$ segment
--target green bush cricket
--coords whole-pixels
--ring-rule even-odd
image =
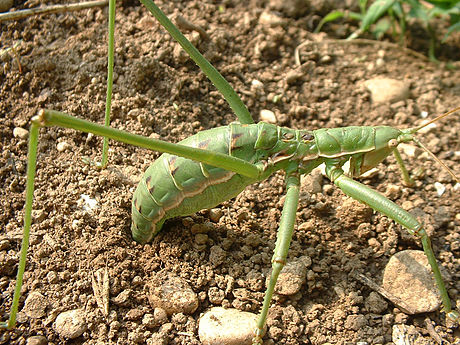
[[[426,125],[406,130],[399,130],[384,126],[370,127],[350,127],[312,131],[294,130],[263,123],[252,124],[252,119],[244,114],[237,116],[242,124],[234,124],[195,135],[178,145],[141,137],[74,118],[58,112],[45,110],[33,119],[30,134],[30,147],[25,225],[25,233],[16,290],[10,320],[4,327],[9,328],[14,327],[27,250],[27,242],[30,225],[37,144],[39,127],[56,125],[75,129],[151,149],[169,153],[156,161],[149,172],[145,175],[133,200],[133,236],[140,242],[147,242],[159,231],[164,220],[171,217],[193,213],[197,210],[215,205],[233,196],[249,184],[264,179],[276,170],[285,170],[287,175],[287,193],[273,262],[274,268],[257,328],[255,342],[259,344],[277,277],[285,262],[294,225],[298,199],[299,175],[308,173],[318,165],[325,163],[327,176],[347,194],[386,215],[409,229],[411,233],[421,237],[424,248],[434,272],[443,300],[444,311],[453,319],[458,319],[458,315],[452,308],[431,248],[429,240],[421,225],[408,213],[376,192],[344,175],[341,167],[348,160],[351,164],[351,176],[356,177],[378,164],[392,152],[399,158],[396,148],[399,143],[413,141],[417,143],[414,134]],[[153,179],[162,174],[169,182],[169,186],[165,187],[167,193],[159,192],[160,183]],[[206,194],[211,186],[222,189],[219,197],[213,200]],[[149,9],[168,24],[166,17],[151,3],[146,1]],[[194,169],[199,169],[186,179],[183,174]],[[405,169],[401,166],[406,184],[410,182]],[[186,204],[188,198],[191,204],[198,204],[194,210]],[[231,196],[223,194],[224,190],[232,190]],[[440,119],[458,109],[434,119]],[[187,161],[181,157],[192,159],[196,162]],[[224,140],[213,141],[216,136]]]

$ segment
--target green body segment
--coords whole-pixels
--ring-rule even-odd
[[[353,171],[359,171],[363,154],[376,151],[377,132],[386,132],[386,128],[366,127],[349,127],[333,129],[322,129],[314,131],[298,131],[261,122],[257,124],[243,125],[236,123],[226,126],[203,131],[180,142],[183,145],[220,153],[242,159],[252,164],[265,164],[264,174],[257,178],[250,178],[234,172],[170,154],[164,154],[149,167],[142,178],[133,196],[132,209],[132,233],[135,240],[141,243],[149,242],[160,230],[165,220],[170,218],[192,214],[200,210],[213,207],[236,196],[247,186],[259,180],[264,179],[276,170],[287,168],[289,163],[296,162],[296,169],[304,175],[323,162],[332,159],[347,160],[352,157]],[[303,163],[298,165],[299,160]]]
[[[170,154],[163,154],[145,172],[133,196],[132,211],[132,233],[135,240],[141,243],[145,243],[151,240],[161,228],[165,220],[174,217],[192,214],[202,209],[213,207],[236,196],[247,186],[259,180],[248,177],[226,170]],[[225,154],[246,160],[251,163],[259,162],[267,152],[256,147],[273,146],[278,140],[277,127],[260,123],[248,125],[233,124],[226,126],[203,131],[180,142],[180,144]],[[270,132],[267,134],[267,125]]]

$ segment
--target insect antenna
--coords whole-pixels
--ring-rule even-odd
[[[425,145],[420,142],[417,138],[413,137],[413,142],[423,149],[426,152],[437,162],[453,177],[453,179],[460,183],[460,180],[449,167],[433,154]],[[460,107],[457,107],[453,109],[441,115],[440,115],[426,123],[420,126],[416,127],[411,130],[411,133],[414,134],[421,129],[448,116],[460,110]]]
[[[415,144],[416,144],[429,154],[432,158],[442,166],[459,184],[460,182],[460,180],[449,167],[432,153],[429,149],[416,138],[414,136],[413,140]]]

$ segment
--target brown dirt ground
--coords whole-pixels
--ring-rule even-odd
[[[191,225],[210,221],[206,211],[191,216],[193,221],[170,220],[152,244],[141,246],[130,238],[130,196],[143,171],[160,154],[112,142],[109,168],[101,172],[83,162],[83,156],[95,161],[100,159],[101,139],[67,129],[51,128],[41,131],[35,196],[33,232],[20,308],[31,291],[41,292],[47,300],[46,316],[32,320],[22,315],[16,330],[0,334],[1,343],[22,344],[32,335],[44,335],[50,344],[121,344],[144,343],[160,328],[147,329],[141,322],[143,314],[153,312],[147,298],[147,282],[160,270],[170,271],[186,279],[200,298],[200,306],[192,316],[172,316],[167,344],[199,344],[197,333],[199,315],[212,306],[207,291],[232,279],[234,283],[221,305],[257,312],[261,306],[263,277],[269,270],[283,194],[283,174],[278,174],[257,185],[248,187],[240,196],[219,206],[225,214],[211,231],[204,250],[195,244]],[[195,32],[186,32],[240,94],[256,120],[261,109],[274,110],[280,125],[312,129],[356,125],[387,125],[406,127],[421,123],[420,111],[435,115],[460,105],[459,69],[446,69],[396,49],[373,45],[323,43],[309,46],[302,55],[304,77],[289,86],[285,76],[295,69],[294,50],[302,42],[316,38],[310,33],[325,10],[313,7],[308,13],[297,18],[281,15],[283,24],[274,26],[259,23],[259,16],[270,5],[265,1],[159,1],[159,5],[169,16],[181,15],[204,29],[209,37],[201,37]],[[406,318],[391,304],[378,314],[369,310],[367,302],[372,291],[350,275],[355,269],[378,282],[390,255],[402,249],[420,249],[420,245],[386,217],[374,213],[357,222],[360,207],[351,207],[347,213],[339,209],[346,197],[325,178],[322,194],[310,195],[304,192],[296,224],[309,223],[294,234],[289,260],[308,254],[313,261],[307,285],[292,298],[276,298],[270,313],[267,344],[350,344],[365,340],[371,344],[391,343],[391,327],[395,321],[413,325],[434,345],[423,321],[427,316],[435,323],[438,334],[450,343],[460,342],[459,330],[447,323],[439,312]],[[2,62],[0,98],[1,161],[0,165],[1,239],[1,317],[4,321],[11,302],[22,228],[27,141],[13,136],[14,127],[28,128],[29,119],[41,108],[50,108],[95,121],[102,122],[105,98],[107,9],[93,9],[73,13],[35,17],[1,24],[1,49],[22,40],[19,49],[22,74],[13,60]],[[176,142],[200,130],[223,125],[235,120],[225,101],[199,70],[139,4],[126,1],[116,14],[116,46],[113,127]],[[417,160],[405,158],[410,169],[423,168],[423,173],[414,189],[404,187],[391,197],[425,221],[433,239],[436,255],[444,270],[451,298],[460,306],[459,197],[450,176],[423,154]],[[458,174],[460,170],[460,123],[454,115],[424,136],[423,141]],[[361,81],[380,75],[407,81],[411,87],[411,98],[397,104],[373,105]],[[111,298],[130,288],[134,297],[124,305],[111,304],[110,321],[103,316],[96,303],[91,285],[91,274],[108,266]],[[70,342],[60,339],[52,325],[59,312],[83,307],[89,328],[82,336]],[[379,173],[362,181],[385,194],[389,184],[402,186],[395,159],[389,158],[381,165]],[[226,250],[226,260],[215,269],[209,261],[209,248],[217,244]],[[100,207],[92,212],[84,211],[78,201],[82,193],[97,198]],[[347,23],[329,26],[330,33],[347,34],[352,29]],[[437,196],[434,184],[437,180],[448,187],[442,198]],[[454,34],[444,47],[447,53],[460,41]],[[70,147],[59,153],[57,143],[66,142]],[[255,79],[264,84],[261,90],[251,85]],[[281,95],[277,103],[272,102],[274,95]]]

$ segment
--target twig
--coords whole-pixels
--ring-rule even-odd
[[[4,13],[0,14],[0,22],[10,20],[15,20],[24,18],[35,15],[43,14],[60,13],[85,9],[95,7],[100,7],[107,6],[109,0],[99,0],[95,1],[91,1],[74,4],[56,5],[44,7],[35,8]]]
[[[389,300],[401,310],[405,313],[412,315],[416,313],[409,305],[398,297],[395,296],[384,289],[361,273],[353,272],[352,275],[359,281],[366,285],[380,294],[384,297]]]
[[[357,44],[376,45],[381,46],[385,48],[389,48],[402,50],[406,53],[414,56],[425,61],[430,61],[428,57],[411,49],[407,48],[391,42],[366,39],[340,40],[342,39],[327,39],[322,41],[312,41],[308,40],[302,43],[296,47],[295,52],[295,61],[298,66],[302,65],[301,64],[300,57],[300,49],[310,44],[314,45],[318,45],[327,43],[344,44]]]
[[[436,331],[430,319],[428,318],[427,317],[424,321],[428,332],[433,339],[440,345],[443,345],[443,340],[440,336]]]

